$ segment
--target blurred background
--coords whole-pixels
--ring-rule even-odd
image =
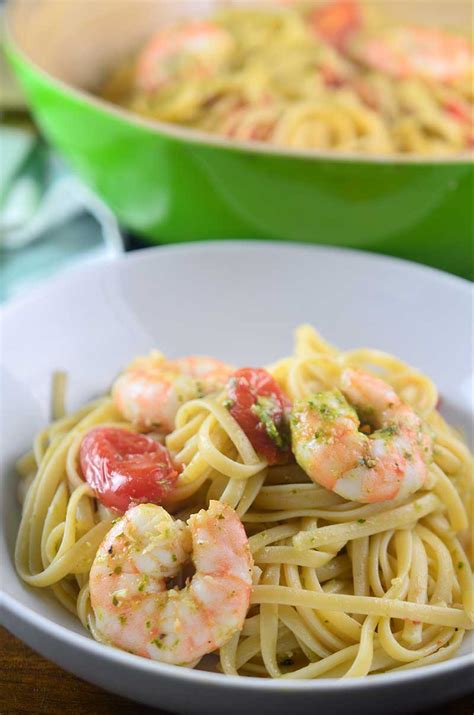
[[[137,115],[92,96],[107,75],[143,43],[153,28],[172,19],[204,14],[220,3],[147,0],[13,0],[1,3],[0,132],[0,301],[8,300],[70,265],[109,258],[145,245],[202,239],[263,238],[339,245],[408,258],[468,278],[472,277],[473,207],[472,122],[472,64],[464,80],[463,99],[458,101],[454,81],[435,84],[428,76],[433,57],[422,58],[420,78],[391,76],[392,85],[400,84],[407,112],[397,136],[405,154],[389,156],[371,146],[360,129],[360,146],[347,144],[346,151],[328,152],[329,144],[287,144],[251,147],[247,139],[268,139],[268,124],[255,125],[245,134],[245,123],[226,131],[229,142],[196,134],[188,119],[165,125],[152,124],[149,108]],[[377,4],[417,24],[459,26],[472,41],[472,3],[463,1],[418,0],[413,3],[382,1]],[[319,68],[325,92],[348,93],[340,41],[333,38],[334,17],[315,15],[323,30],[324,62]],[[358,111],[365,110],[364,121],[374,121],[374,96],[382,107],[382,82],[368,72],[363,76],[373,84],[358,84]],[[347,13],[354,13],[354,0],[335,1],[337,22],[347,22]],[[417,111],[420,124],[416,138],[410,122]],[[412,156],[406,145],[411,131],[416,141]],[[328,129],[318,115],[317,131],[324,136]],[[414,43],[410,50],[417,61],[420,48]],[[307,134],[310,125],[306,124],[297,131]],[[322,147],[320,157],[311,150]]]

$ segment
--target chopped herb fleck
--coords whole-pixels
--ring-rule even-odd
[[[108,550],[108,552],[111,556],[113,553],[113,548],[111,545]]]
[[[139,583],[138,590],[139,592],[143,592],[144,589],[149,580],[149,578],[147,574],[143,574],[141,578],[140,585]]]
[[[458,565],[458,569],[462,569],[464,567],[464,563],[463,562],[459,562]]]
[[[112,598],[112,602],[114,606],[118,606],[119,602],[116,596],[114,595]]]
[[[229,410],[233,407],[234,403],[234,401],[229,398],[226,398],[223,403],[223,407]]]
[[[175,562],[177,561],[177,557],[176,554],[173,553],[172,556],[172,561]]]
[[[316,409],[324,419],[329,420],[336,420],[339,415],[337,409],[326,403],[320,401],[315,403],[314,401],[310,401],[309,406]],[[322,397],[322,394],[319,396]]]
[[[366,520],[362,518],[360,518],[356,521],[360,524],[362,524],[366,522]]]
[[[275,410],[275,404],[273,400],[267,397],[259,396],[255,404],[252,406],[251,411],[257,416],[264,427],[267,434],[277,447],[284,450],[288,445],[288,436],[280,432],[272,415]]]
[[[151,621],[149,620],[147,620],[145,626],[146,624],[146,628],[150,629],[151,625]]]
[[[199,398],[201,398],[205,396],[205,391],[204,386],[201,382],[197,381],[196,380],[197,396]]]
[[[392,424],[387,426],[383,428],[378,431],[378,435],[382,437],[383,438],[388,438],[398,433],[398,429],[396,425]]]
[[[122,571],[122,567],[119,565],[114,568],[114,573],[116,574],[120,574]]]
[[[122,615],[119,616],[119,621],[121,625],[123,625],[125,624],[127,620],[126,616]]]
[[[371,457],[364,457],[363,460],[362,459],[364,465],[370,469],[374,468],[375,467],[377,463],[376,459],[375,459]]]

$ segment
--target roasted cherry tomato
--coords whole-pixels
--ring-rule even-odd
[[[261,454],[270,464],[285,463],[290,459],[289,414],[292,405],[271,375],[266,370],[259,368],[244,368],[237,371],[229,381],[227,390],[228,394],[227,406],[231,414],[241,427],[257,452]]]
[[[148,436],[132,432],[126,429],[107,427],[97,427],[88,432],[83,439],[80,448],[80,463],[84,478],[94,491],[102,504],[124,513],[131,504],[148,502],[161,504],[174,488],[178,473],[172,464],[168,450]]]
[[[336,0],[317,8],[312,15],[310,21],[312,27],[318,36],[330,44],[342,50],[346,44],[351,35],[361,27],[361,9],[358,3],[354,0]]]

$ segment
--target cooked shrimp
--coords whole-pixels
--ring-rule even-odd
[[[354,46],[354,54],[357,59],[367,65],[397,78],[410,77],[414,76],[446,82],[454,81],[467,75],[473,68],[474,56],[468,39],[439,29],[424,27],[399,26],[387,29],[374,35],[363,38]]]
[[[341,379],[341,389],[318,393],[309,400],[302,400],[294,404],[291,422],[293,452],[298,463],[314,481],[349,500],[365,503],[384,501],[409,495],[423,486],[432,452],[431,438],[424,432],[421,421],[410,406],[404,403],[387,383],[361,370],[345,369]],[[369,435],[359,431],[360,422]]]
[[[224,385],[235,370],[235,368],[215,358],[204,356],[189,356],[170,361],[169,365],[173,368],[177,369],[180,373],[192,376],[200,383],[201,390],[206,393],[212,392],[218,390]]]
[[[136,359],[116,380],[112,389],[112,393],[116,406],[127,419],[144,428],[156,428],[164,432],[172,431],[176,414],[179,407],[183,402],[203,396],[224,387],[234,368],[214,358],[197,356],[192,356],[169,361],[159,352],[153,352],[149,356]]]
[[[89,581],[92,607],[96,618],[96,628],[103,641],[145,657],[173,664],[194,666],[200,658],[225,644],[235,632],[241,629],[248,610],[252,580],[253,563],[246,534],[239,518],[230,506],[212,500],[208,509],[192,515],[186,523],[174,519],[161,507],[149,503],[133,507],[112,527],[98,551],[91,569]],[[194,564],[196,572],[183,588],[167,588],[168,579],[177,579],[183,566],[191,560]]]
[[[336,0],[316,9],[310,18],[310,23],[314,31],[319,37],[343,52],[347,52],[364,64],[398,78],[415,76],[447,82],[466,76],[473,68],[474,56],[468,39],[436,28],[416,26],[398,26],[381,29],[377,22],[371,30],[371,23],[367,21],[367,10],[356,0]]]
[[[146,91],[152,91],[167,83],[172,78],[183,74],[187,76],[207,76],[217,72],[226,64],[234,47],[234,41],[232,37],[227,31],[208,21],[194,21],[184,25],[160,30],[151,38],[138,57],[135,76],[137,86]]]

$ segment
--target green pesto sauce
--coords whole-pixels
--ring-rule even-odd
[[[251,410],[258,418],[265,428],[267,434],[277,447],[284,450],[288,445],[288,440],[286,436],[279,431],[272,416],[275,406],[273,401],[269,398],[260,396],[252,407]]]
[[[147,574],[143,574],[141,578],[140,585],[139,583],[138,590],[139,592],[143,592],[144,589],[149,580],[149,578]]]
[[[378,430],[377,433],[377,437],[380,437],[387,440],[398,433],[398,429],[397,425],[393,424],[392,424]]]
[[[342,416],[354,416],[354,410],[348,403],[340,391],[336,389],[329,391],[319,392],[312,398],[307,401],[305,407],[309,407],[312,411],[316,411],[324,421],[332,422],[337,420]]]

